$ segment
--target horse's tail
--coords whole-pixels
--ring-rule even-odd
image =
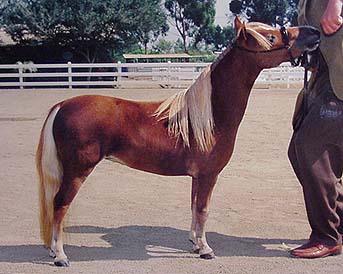
[[[45,245],[49,247],[51,243],[53,226],[54,203],[54,199],[61,185],[63,175],[63,171],[61,163],[57,154],[57,149],[53,134],[53,125],[56,115],[60,108],[60,105],[55,105],[50,111],[48,116],[45,121],[41,131],[40,138],[36,154],[36,165],[39,178],[39,186],[40,228],[41,237]]]

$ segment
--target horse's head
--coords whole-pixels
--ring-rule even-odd
[[[268,68],[277,66],[283,62],[290,61],[292,65],[296,65],[296,58],[302,55],[305,51],[309,52],[314,50],[318,47],[320,40],[320,32],[316,29],[310,26],[294,27],[284,28],[286,27],[277,28],[261,23],[252,22],[250,23],[243,23],[237,16],[235,20],[236,38],[233,46],[244,51],[254,54],[258,65],[263,68]]]

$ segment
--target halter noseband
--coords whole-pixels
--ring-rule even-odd
[[[275,51],[283,50],[286,49],[292,66],[297,66],[302,62],[303,56],[300,56],[297,60],[293,57],[290,44],[289,37],[287,30],[285,26],[283,26],[280,28],[281,38],[282,36],[282,41],[284,45],[278,48],[273,49],[269,50],[259,50],[261,51],[255,50],[251,50],[241,46],[237,45],[237,43],[234,43],[233,46],[234,47],[239,49],[245,51],[253,53],[267,53]]]

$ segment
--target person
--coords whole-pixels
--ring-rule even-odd
[[[289,145],[288,156],[294,171],[303,189],[306,210],[311,230],[309,241],[303,245],[290,251],[291,256],[301,258],[317,258],[340,254],[342,250],[343,218],[343,186],[341,181],[343,166],[343,45],[342,10],[343,0],[299,0],[299,15],[298,19],[300,25],[311,25],[321,30],[321,43],[319,49],[317,69],[313,72],[307,89],[303,89],[297,99],[296,108],[293,118],[294,131]]]

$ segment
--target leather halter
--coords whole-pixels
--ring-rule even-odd
[[[300,63],[302,58],[298,58],[296,61],[292,54],[291,49],[289,38],[289,36],[287,30],[285,26],[282,26],[280,29],[281,34],[282,36],[282,40],[285,46],[284,46],[287,50],[290,60],[290,62],[292,66],[298,66]]]
[[[284,45],[280,47],[269,50],[251,50],[246,48],[239,45],[235,42],[232,46],[236,48],[245,51],[258,54],[259,53],[267,53],[275,51],[283,50],[287,50],[288,55],[290,60],[289,60],[292,66],[298,66],[303,58],[301,55],[297,60],[293,57],[291,50],[291,47],[289,39],[288,31],[287,31],[286,27],[282,26],[280,29],[281,37],[282,37],[282,41]]]

